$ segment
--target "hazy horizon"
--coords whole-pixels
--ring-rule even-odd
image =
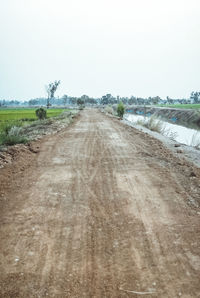
[[[0,100],[7,99],[27,100],[31,98],[46,97],[45,85],[55,80],[62,80],[56,95],[61,96],[65,94],[72,96],[80,96],[84,94],[94,97],[99,97],[110,92],[114,96],[122,96],[151,97],[155,96],[177,98],[189,98],[191,91],[200,91],[200,37],[200,4],[199,0],[126,0],[122,1],[90,0],[60,0],[54,1],[48,0],[8,0],[1,3],[0,20],[0,34],[2,43],[0,50]]]

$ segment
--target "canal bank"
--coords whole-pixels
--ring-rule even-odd
[[[189,128],[198,129],[200,130],[200,112],[199,110],[187,109],[183,109],[169,108],[161,107],[141,106],[127,106],[126,109],[126,113],[144,116],[148,116],[148,117],[152,116],[152,115],[170,123],[181,125]]]
[[[147,128],[137,124],[136,122],[130,121],[127,119],[126,114],[122,122],[125,124],[141,131],[146,134],[148,134],[155,138],[159,140],[169,149],[178,157],[180,158],[181,157],[186,160],[193,163],[196,166],[200,168],[200,150],[197,149],[191,146],[189,146],[171,139],[157,132],[149,130]]]

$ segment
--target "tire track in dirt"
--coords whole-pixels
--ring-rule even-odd
[[[112,119],[98,112],[86,110],[74,125],[43,142],[35,166],[29,169],[29,175],[24,177],[23,192],[18,191],[5,194],[10,202],[16,201],[15,208],[5,209],[6,213],[1,216],[0,234],[3,240],[0,249],[0,268],[1,276],[0,289],[1,297],[139,297],[131,291],[152,293],[143,297],[200,297],[199,277],[200,273],[200,254],[199,250],[200,238],[198,211],[187,203],[191,195],[180,182],[184,181],[194,187],[187,176],[177,170],[175,158],[156,141],[141,133],[122,124],[118,120]],[[191,167],[185,164],[186,173]],[[197,179],[200,174],[196,169]]]

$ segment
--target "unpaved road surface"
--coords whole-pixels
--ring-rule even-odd
[[[200,171],[181,159],[177,159],[157,140],[96,111],[84,111],[81,115],[71,126],[55,135],[35,143],[35,150],[28,151],[24,149],[12,163],[0,170],[1,187],[0,196],[0,297],[105,297],[109,298],[126,297],[157,297],[161,298],[188,297],[200,297],[200,210],[198,206],[200,199]]]

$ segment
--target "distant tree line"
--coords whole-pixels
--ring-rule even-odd
[[[53,90],[47,90],[48,98],[43,97],[31,99],[27,101],[11,100],[0,100],[0,107],[9,106],[48,106],[46,107],[55,106],[60,106],[87,105],[109,105],[118,104],[121,102],[126,105],[145,105],[168,104],[189,104],[191,103],[200,104],[200,92],[192,92],[189,99],[173,99],[167,96],[167,98],[163,99],[158,96],[145,98],[132,96],[130,97],[121,97],[119,96],[115,97],[110,94],[103,95],[101,98],[94,98],[87,95],[83,95],[80,97],[75,97],[66,95],[66,94],[61,97],[53,97],[56,90],[53,86]],[[47,86],[51,89],[53,83],[52,83]],[[55,81],[56,82],[58,83],[60,81]]]

